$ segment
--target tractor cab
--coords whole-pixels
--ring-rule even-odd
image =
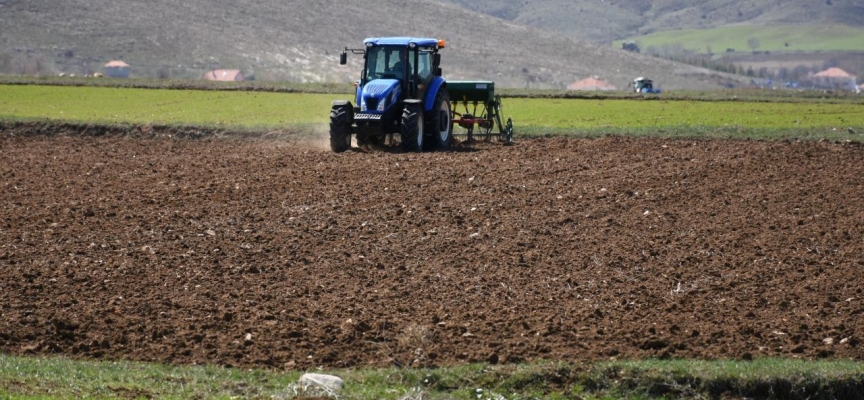
[[[369,38],[364,41],[366,48],[362,50],[354,49],[346,49],[339,63],[345,64],[347,60],[347,51],[362,52],[364,59],[364,67],[357,85],[356,102],[360,113],[370,113],[378,116],[388,112],[401,113],[401,102],[406,99],[423,99],[433,78],[441,76],[439,49],[444,48],[444,40],[417,38],[398,37],[394,38]]]

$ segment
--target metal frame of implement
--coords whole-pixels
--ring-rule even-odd
[[[448,81],[447,86],[451,101],[452,123],[467,130],[467,141],[472,143],[474,135],[483,137],[485,141],[490,141],[493,136],[497,136],[508,146],[513,143],[513,126],[511,118],[507,118],[506,124],[502,122],[502,108],[500,96],[494,94],[494,81]],[[498,133],[492,132],[497,124]],[[477,133],[473,132],[476,124]],[[460,113],[460,107],[465,111]]]

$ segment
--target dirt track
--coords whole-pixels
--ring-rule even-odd
[[[354,151],[337,155],[313,145],[271,140],[179,140],[163,137],[25,135],[33,127],[5,128],[0,137],[0,350],[11,354],[61,353],[76,357],[291,368],[402,365],[445,365],[459,362],[662,357],[693,358],[782,356],[864,358],[864,149],[858,145],[605,138],[596,140],[522,140],[516,146],[480,145],[473,151],[414,154]]]

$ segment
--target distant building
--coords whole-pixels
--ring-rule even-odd
[[[839,68],[833,67],[815,74],[812,76],[812,80],[815,87],[823,89],[831,89],[850,90],[855,91],[857,88],[857,78],[854,76]]]
[[[617,90],[615,86],[601,79],[597,76],[593,76],[570,84],[567,86],[567,90],[597,91],[612,91]]]
[[[240,73],[240,70],[234,70],[218,69],[216,70],[211,70],[204,74],[203,79],[207,80],[220,81],[244,81],[245,77]]]
[[[114,60],[109,62],[104,65],[104,76],[112,78],[129,78],[129,65],[122,61],[118,60]]]

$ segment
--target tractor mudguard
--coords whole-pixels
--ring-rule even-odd
[[[350,100],[333,100],[331,104],[331,110],[338,107],[343,107],[343,106],[353,110],[353,106]],[[353,118],[352,119],[352,124],[353,122]],[[353,112],[352,115],[353,116]]]
[[[446,85],[446,82],[444,78],[436,76],[430,83],[427,92],[426,90],[425,98],[423,103],[425,112],[431,111],[432,107],[433,109],[435,99],[441,87]]]

